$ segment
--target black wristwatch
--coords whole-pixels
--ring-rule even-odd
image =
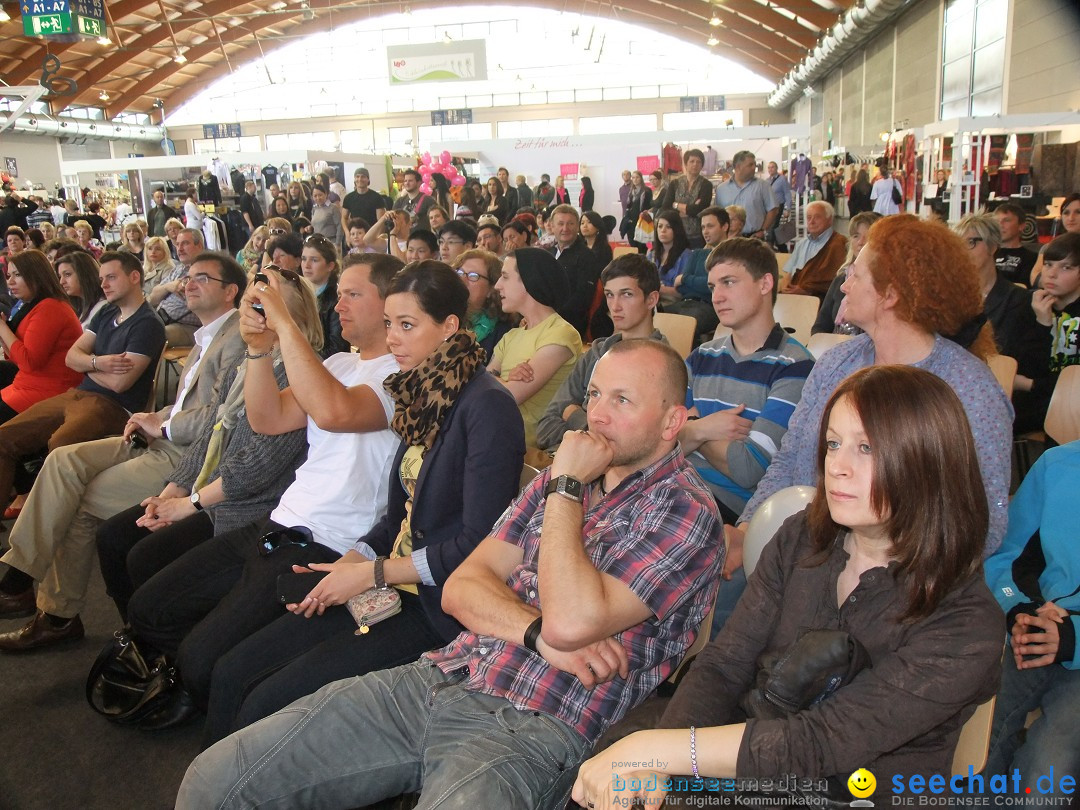
[[[566,475],[561,475],[550,480],[545,490],[545,498],[553,493],[556,493],[576,501],[583,504],[584,494],[584,487],[581,481]]]
[[[196,511],[202,511],[204,508],[201,503],[200,493],[197,490],[190,495],[189,499]]]

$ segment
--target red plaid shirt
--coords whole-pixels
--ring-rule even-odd
[[[629,657],[630,675],[587,690],[576,677],[551,666],[543,657],[516,643],[464,631],[446,648],[425,655],[446,673],[468,666],[469,674],[463,684],[468,689],[508,699],[518,709],[540,711],[559,718],[592,742],[651,693],[671,673],[694,640],[706,613],[713,606],[723,559],[722,525],[713,496],[677,447],[663,459],[626,477],[606,498],[595,499],[587,492],[583,532],[586,553],[597,569],[624,582],[653,612],[653,617],[617,635]],[[508,585],[525,602],[542,610],[537,569],[545,502],[543,492],[551,473],[547,470],[509,507],[492,531],[492,536],[524,548],[524,562],[509,576]]]

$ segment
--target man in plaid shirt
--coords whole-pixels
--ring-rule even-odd
[[[421,807],[564,808],[577,768],[604,730],[650,694],[681,660],[713,602],[723,557],[722,529],[714,499],[678,447],[677,436],[687,417],[685,363],[670,347],[649,339],[617,343],[597,364],[587,392],[589,430],[567,433],[551,468],[528,487],[444,587],[444,608],[469,629],[444,649],[426,655],[413,664],[333,684],[209,748],[190,766],[176,807],[358,807],[407,792],[422,791]]]

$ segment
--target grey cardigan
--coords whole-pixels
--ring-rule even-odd
[[[208,481],[222,480],[225,502],[207,508],[216,536],[267,516],[293,481],[295,471],[307,456],[306,428],[274,436],[258,434],[251,427],[246,417],[246,407],[241,407],[234,427],[222,452],[219,465]],[[183,456],[167,480],[190,491],[203,466],[217,414],[217,408],[226,398],[237,372],[237,367],[226,373],[220,385],[217,402],[209,411],[199,435],[186,447]],[[288,386],[283,363],[275,366],[275,375],[280,390]]]

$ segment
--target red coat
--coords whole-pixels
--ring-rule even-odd
[[[83,375],[68,368],[64,362],[69,348],[83,335],[83,328],[73,308],[66,302],[48,298],[42,300],[19,322],[15,331],[17,339],[8,352],[8,358],[18,366],[18,371],[11,385],[0,391],[0,399],[13,410],[20,413],[32,405],[73,388],[82,382]]]

